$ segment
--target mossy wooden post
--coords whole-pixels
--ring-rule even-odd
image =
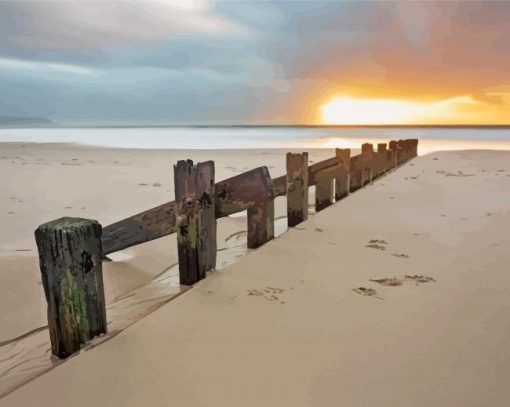
[[[107,325],[102,270],[102,251],[101,242],[102,228],[100,224],[93,220],[66,217],[39,226],[34,233],[38,249],[42,281],[48,306],[47,311],[49,331],[51,341],[52,353],[60,358],[64,358],[80,350],[80,346],[96,336],[107,332]]]
[[[335,179],[335,200],[337,201],[343,198],[348,195],[349,191],[350,175],[349,177],[350,171],[350,159],[351,149],[342,149],[336,148],[335,153],[336,157],[340,157],[343,161],[345,166],[346,166],[347,172],[345,176],[341,177]]]
[[[248,226],[247,247],[253,249],[262,245],[274,238],[274,200],[269,201],[247,209]]]
[[[287,208],[288,226],[291,227],[295,226],[308,218],[308,153],[306,152],[300,154],[288,153],[286,157],[287,181]]]
[[[216,228],[215,205],[215,185],[214,181],[215,173],[214,162],[208,161],[194,165],[191,160],[181,160],[174,167],[174,176],[176,211],[176,219],[180,283],[184,285],[191,285],[206,277],[206,271],[214,269],[216,265]]]
[[[319,180],[316,186],[315,191],[315,207],[316,213],[324,209],[333,204],[334,200],[334,192],[333,188],[334,184],[334,178]]]

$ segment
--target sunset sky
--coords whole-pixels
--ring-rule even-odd
[[[59,124],[497,124],[510,123],[510,1],[414,2],[321,1],[243,2],[169,1],[152,2],[0,1],[0,116],[31,116],[46,117]]]

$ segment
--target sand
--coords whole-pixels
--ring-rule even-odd
[[[266,165],[275,177],[285,172],[285,150],[150,150],[95,148],[77,145],[0,143],[0,246],[0,309],[9,311],[0,314],[0,396],[56,365],[48,356],[50,347],[48,331],[41,328],[46,325],[46,304],[40,278],[37,254],[33,232],[39,224],[64,216],[84,217],[98,220],[104,226],[173,199],[173,164],[180,159],[192,158],[197,161],[216,160],[216,180],[224,179],[261,165]],[[113,262],[104,263],[104,272],[109,330],[113,335],[182,292],[178,286],[177,249],[175,234],[167,237],[109,255]],[[219,221],[218,229],[218,269],[235,261],[246,253],[246,223],[245,212]],[[310,150],[310,160],[317,161],[334,155],[334,150]],[[276,208],[277,216],[285,215],[285,198],[278,198]],[[286,230],[286,220],[280,218],[275,226],[278,234]]]
[[[494,151],[436,153],[419,158],[325,210],[271,242],[196,284],[193,288],[91,351],[83,352],[0,400],[5,407],[37,404],[57,406],[138,406],[142,405],[229,406],[291,405],[296,406],[481,406],[508,406],[507,379],[510,373],[510,304],[509,245],[510,209],[510,153]]]

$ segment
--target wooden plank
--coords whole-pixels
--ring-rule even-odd
[[[80,350],[80,346],[90,340],[95,336],[106,333],[107,326],[102,268],[101,234],[102,230],[101,225],[96,221],[78,218],[62,218],[57,220],[40,225],[35,232],[35,237],[38,248],[42,281],[48,306],[47,312],[52,352],[56,357],[65,358]]]
[[[104,228],[102,241],[104,255],[111,253],[168,235],[176,232],[175,202],[171,201],[110,225]],[[267,167],[260,167],[247,172],[219,182],[215,185],[216,205],[216,217],[220,218],[246,209],[259,203],[264,202],[273,198],[271,179]]]
[[[308,185],[313,186],[317,184],[318,180],[318,174],[323,173],[328,170],[333,169],[344,164],[343,158],[339,157],[333,157],[314,164],[308,167]]]
[[[221,181],[216,184],[216,217],[220,218],[257,206],[270,200],[274,199],[273,183],[267,167],[263,166],[254,169],[228,179]]]
[[[287,153],[286,159],[287,179],[287,214],[288,226],[291,227],[295,226],[308,218],[308,179],[309,175],[308,166],[308,153],[305,152],[300,154]]]
[[[175,221],[175,202],[172,201],[140,213],[128,218],[112,224],[104,228],[102,241],[103,247],[103,255],[105,255],[142,243],[156,239],[170,234],[176,232]]]
[[[349,194],[350,176],[350,170],[349,172],[350,164],[350,159],[351,149],[342,149],[336,148],[335,153],[336,156],[342,158],[345,168],[345,173],[335,178],[335,200],[337,201],[343,198]]]
[[[268,241],[274,238],[274,199],[267,202],[247,209],[247,219],[248,225],[247,244],[248,248],[256,248],[264,244]]]
[[[208,161],[194,165],[191,160],[181,160],[174,167],[174,180],[176,203],[176,217],[178,252],[180,280],[181,285],[191,285],[206,277],[206,271],[214,269],[216,265],[216,228],[215,205],[214,162]]]
[[[288,176],[284,175],[273,179],[273,181],[274,197],[283,196],[285,196],[287,191],[287,177]]]

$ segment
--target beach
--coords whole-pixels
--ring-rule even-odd
[[[178,160],[191,158],[196,161],[214,160],[216,164],[216,180],[222,180],[265,164],[275,177],[285,173],[285,150],[278,149],[208,150],[125,149],[63,144],[3,143],[0,147],[0,221],[2,227],[0,234],[0,308],[7,311],[0,316],[0,350],[0,396],[58,364],[49,358],[49,336],[46,327],[46,303],[41,282],[34,231],[42,223],[65,216],[83,217],[97,220],[104,226],[174,199],[173,180],[173,166]],[[109,331],[114,334],[181,293],[178,282],[177,250],[176,235],[169,236],[108,255],[112,262],[103,262]],[[222,268],[246,254],[246,212],[218,220],[218,269]],[[277,236],[286,230],[286,200],[278,197],[275,207]],[[310,161],[319,161],[334,155],[334,150],[328,149],[310,150]]]
[[[453,152],[440,152],[418,157],[290,230],[255,251],[241,251],[242,241],[233,242],[246,225],[243,217],[230,217],[219,221],[218,248],[231,250],[224,266],[181,295],[176,283],[171,290],[149,295],[158,309],[98,346],[76,356],[0,400],[2,407],[40,403],[57,406],[76,405],[138,406],[143,403],[157,406],[172,403],[189,406],[262,405],[328,406],[334,404],[396,406],[503,406],[507,404],[506,378],[510,372],[510,352],[506,344],[510,331],[510,277],[507,272],[510,217],[510,152],[473,150]],[[2,191],[0,279],[2,309],[15,311],[2,313],[2,342],[45,323],[45,302],[39,280],[33,230],[40,223],[65,215],[95,218],[105,225],[172,199],[172,164],[178,159],[215,160],[218,181],[265,163],[274,177],[284,174],[284,150],[206,151],[122,150],[60,145],[3,144],[1,149]],[[110,306],[134,289],[157,281],[176,261],[175,235],[112,255],[112,263],[104,263],[105,287]],[[134,321],[132,312],[117,314],[119,331]],[[309,150],[313,162],[332,156],[332,150]],[[280,197],[276,206],[277,218],[285,214],[285,199]],[[14,379],[5,384],[16,386]]]

